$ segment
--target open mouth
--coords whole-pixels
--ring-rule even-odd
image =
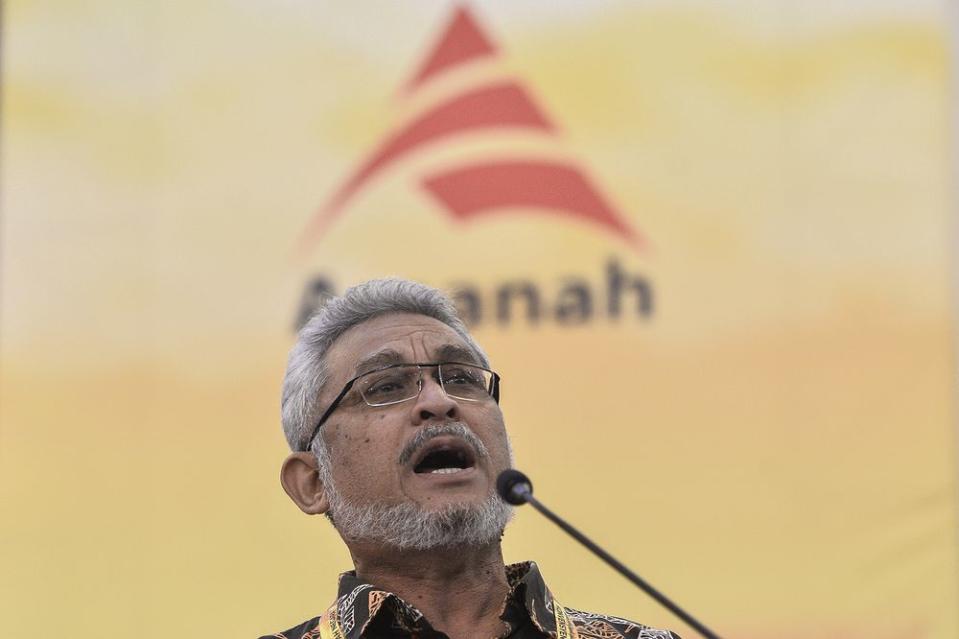
[[[413,467],[414,472],[418,474],[453,474],[465,471],[475,466],[475,455],[468,444],[460,440],[437,441],[426,446],[417,457]]]

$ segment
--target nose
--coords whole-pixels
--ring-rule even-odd
[[[412,418],[413,424],[418,426],[425,422],[433,420],[440,421],[454,420],[459,418],[459,404],[447,394],[438,381],[432,375],[430,370],[422,370],[422,388],[414,403]]]

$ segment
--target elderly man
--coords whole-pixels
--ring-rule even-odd
[[[305,514],[326,514],[349,549],[355,569],[340,576],[337,600],[321,615],[273,637],[289,639],[403,637],[497,638],[590,637],[670,638],[675,635],[621,619],[563,608],[553,597],[533,562],[504,566],[500,539],[512,512],[495,492],[497,474],[511,466],[512,453],[499,404],[499,376],[491,370],[487,356],[467,331],[449,299],[439,291],[411,281],[389,279],[366,282],[331,300],[301,331],[289,359],[282,397],[282,425],[293,453],[284,461],[280,481],[290,497]]]

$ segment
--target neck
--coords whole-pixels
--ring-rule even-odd
[[[482,546],[442,548],[423,551],[398,551],[394,548],[353,543],[350,547],[357,575],[361,579],[395,594],[421,611],[433,627],[452,637],[498,636],[502,630],[502,623],[499,617],[509,590],[499,540]]]

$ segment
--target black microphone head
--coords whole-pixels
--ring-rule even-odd
[[[514,469],[507,469],[499,474],[496,483],[497,492],[502,499],[508,503],[514,505],[520,505],[528,502],[528,497],[532,496],[532,484],[528,477],[523,473]]]

